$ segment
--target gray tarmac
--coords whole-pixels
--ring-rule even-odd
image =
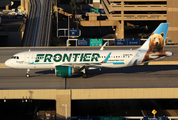
[[[19,69],[3,68],[0,69],[0,89],[55,89],[91,89],[96,88],[94,89],[101,88],[177,88],[178,84],[178,66],[176,65],[170,65],[154,66],[150,65],[148,66],[136,66],[123,68],[111,69],[92,70],[88,71],[89,78],[83,78],[81,77],[81,73],[77,73],[77,74],[69,78],[56,77],[54,73],[54,70],[31,70],[30,73],[31,77],[30,78],[26,78],[26,70]]]

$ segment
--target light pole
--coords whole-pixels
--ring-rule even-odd
[[[67,104],[62,104],[62,106],[65,106],[65,110],[66,120],[67,118]]]
[[[69,35],[70,23],[70,16],[73,14],[68,14],[68,38],[69,40]]]
[[[58,9],[57,0],[55,2],[56,7],[55,5],[55,11],[57,9],[56,15],[57,19],[57,33],[58,31],[58,11],[59,13]],[[57,39],[58,37],[58,32],[57,34]]]
[[[69,40],[69,35],[70,23],[70,18],[69,17],[73,14],[68,14],[68,38]],[[66,50],[68,50],[68,39],[67,41],[66,44],[67,42],[66,47],[67,45]],[[67,119],[67,118],[66,117],[66,119]]]
[[[68,17],[68,40],[69,38],[69,27],[70,29],[69,25],[70,27],[69,18],[69,14]]]

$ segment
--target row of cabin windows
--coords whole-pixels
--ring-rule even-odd
[[[12,56],[11,59],[19,59],[19,56]],[[121,56],[112,56],[110,57],[109,58],[113,57],[111,58],[121,58]],[[98,58],[106,58],[106,56],[101,56]],[[34,57],[35,60],[37,58],[35,57]],[[85,57],[86,58],[91,58],[89,57]],[[82,57],[78,57],[76,58],[80,58]],[[33,58],[32,56],[31,59],[33,59]],[[122,57],[125,58],[125,56]],[[128,56],[127,56],[128,58],[130,57]],[[58,58],[60,57],[55,57]],[[74,56],[73,58],[75,58]],[[83,57],[83,58],[84,58],[84,57]]]
[[[123,57],[121,56],[111,56],[108,58],[121,58]],[[98,58],[106,58],[106,56],[101,56]],[[84,58],[91,58],[89,57],[83,57]],[[130,58],[130,56],[127,56],[127,58]],[[126,57],[124,56],[123,56],[124,59]],[[35,60],[37,58],[35,57],[34,57]],[[61,57],[57,57],[55,58],[59,58]],[[77,58],[81,58],[81,57],[77,57]],[[33,57],[31,57],[32,58],[33,60]],[[73,58],[75,58],[74,56]]]

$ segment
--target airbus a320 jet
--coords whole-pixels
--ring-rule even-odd
[[[169,25],[169,23],[161,23],[157,28],[147,40],[141,47],[135,50],[103,50],[103,46],[100,50],[79,50],[73,51],[75,50],[69,51],[71,50],[65,51],[27,51],[18,53],[14,55],[9,59],[5,62],[5,65],[12,68],[25,69],[27,69],[27,72],[26,77],[30,77],[29,73],[30,69],[55,69],[55,75],[58,76],[64,77],[68,77],[72,76],[75,72],[81,71],[84,78],[88,77],[87,72],[87,70],[94,69],[99,69],[104,67],[107,68],[118,68],[125,67],[142,64],[150,61],[157,60],[167,57],[171,56],[174,54],[172,52],[166,51],[163,50],[166,38]]]

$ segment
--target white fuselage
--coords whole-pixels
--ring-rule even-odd
[[[31,51],[18,53],[14,55],[11,59],[9,59],[5,62],[6,66],[13,67],[11,68],[30,69],[44,69],[44,68],[48,69],[53,69],[58,65],[69,65],[71,64],[72,66],[82,64],[95,64],[93,67],[107,67],[116,68],[120,67],[131,66],[135,64],[139,64],[142,63],[142,60],[146,51],[132,50],[106,50],[102,51],[98,50],[89,50],[77,51],[73,50],[75,51]],[[105,59],[107,59],[107,61],[102,63]],[[108,58],[108,60],[107,57],[110,53],[110,55]],[[89,66],[91,67],[93,66],[92,65]],[[99,64],[96,63],[101,63]]]

